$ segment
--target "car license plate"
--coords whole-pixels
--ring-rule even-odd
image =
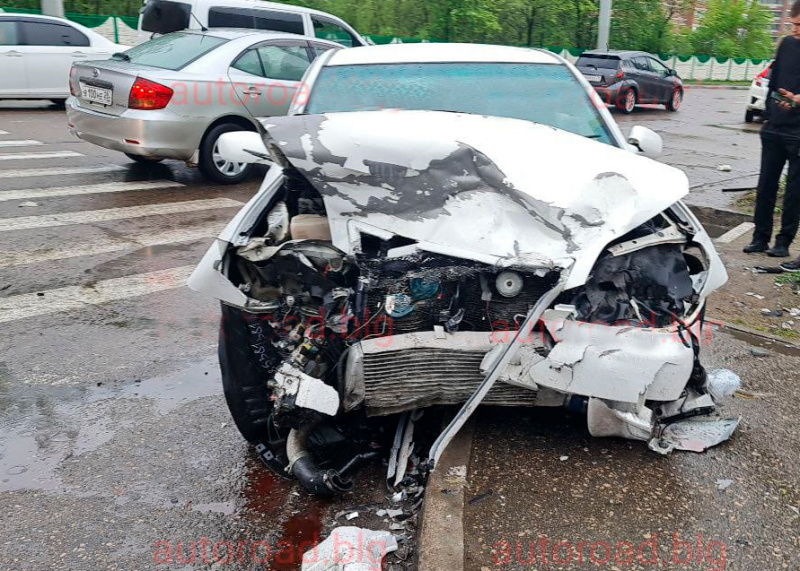
[[[601,82],[603,78],[599,75],[586,75],[586,79],[591,82]]]
[[[105,105],[112,105],[112,90],[104,88],[92,86],[81,83],[80,86],[82,98],[90,102]]]

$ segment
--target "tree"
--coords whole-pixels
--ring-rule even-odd
[[[774,45],[770,35],[770,25],[772,18],[769,12],[759,4],[758,0],[709,0],[706,12],[702,17],[697,28],[688,38],[694,53],[712,55],[719,57],[742,57],[765,58],[773,57]]]

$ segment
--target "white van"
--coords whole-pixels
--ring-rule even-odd
[[[184,29],[223,28],[239,28],[273,30],[320,38],[334,41],[348,47],[367,45],[364,39],[350,26],[342,20],[328,13],[297,6],[254,0],[146,0],[140,12],[138,27],[140,42],[147,41],[155,34],[164,34]]]

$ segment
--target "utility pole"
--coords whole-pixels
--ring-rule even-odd
[[[44,15],[52,16],[57,17],[64,18],[65,15],[63,3],[63,0],[41,0],[41,10]]]
[[[600,4],[598,26],[598,40],[597,49],[603,51],[607,51],[609,47],[609,35],[611,14],[612,0],[600,0]]]

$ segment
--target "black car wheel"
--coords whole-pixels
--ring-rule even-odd
[[[634,111],[636,103],[637,96],[636,95],[636,91],[632,89],[629,89],[622,93],[620,99],[617,104],[617,107],[625,114],[630,114]]]
[[[755,117],[755,113],[752,109],[748,109],[745,114],[745,122],[750,123],[754,121]]]
[[[248,177],[254,165],[246,163],[238,163],[225,160],[220,154],[218,140],[221,135],[228,132],[245,130],[240,126],[228,123],[224,123],[213,127],[206,135],[200,147],[199,160],[199,168],[206,177],[216,182],[224,184],[236,184]]]
[[[676,88],[673,93],[671,100],[665,105],[668,111],[674,112],[678,110],[682,104],[683,92],[680,88]]]

